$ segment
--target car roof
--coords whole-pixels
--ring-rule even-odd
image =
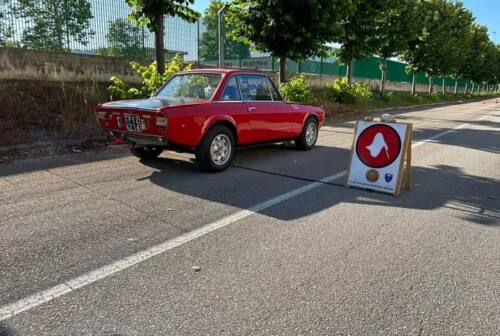
[[[251,74],[264,75],[269,76],[267,73],[259,71],[252,70],[232,69],[210,68],[202,68],[198,69],[195,69],[187,71],[180,72],[181,74],[186,73],[205,73],[222,74],[226,75],[235,74]]]

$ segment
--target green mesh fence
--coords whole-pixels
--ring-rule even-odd
[[[94,54],[108,56],[121,56],[133,59],[154,59],[154,35],[145,28],[138,28],[127,19],[131,11],[125,0],[0,0],[0,47],[17,47],[86,54]],[[196,63],[201,66],[218,66],[218,42],[216,25],[213,17],[205,17],[194,23],[188,23],[176,17],[170,17],[165,19],[165,46],[168,58],[180,52],[186,61]],[[277,60],[267,54],[257,53],[249,46],[234,42],[226,38],[225,67],[271,71],[278,71]],[[288,60],[287,65],[287,72],[331,76],[345,76],[347,68],[334,57],[321,58],[317,57],[297,62]],[[375,80],[380,79],[379,60],[373,56],[353,62],[353,77]],[[402,83],[412,83],[412,77],[405,71],[405,64],[394,61],[388,61],[387,81]],[[416,77],[417,84],[428,85],[429,81],[423,73],[418,73]],[[445,85],[451,88],[456,82],[450,78],[445,78]],[[437,87],[442,84],[442,78],[435,78],[434,82]],[[462,89],[466,86],[466,81],[461,80],[458,85]]]

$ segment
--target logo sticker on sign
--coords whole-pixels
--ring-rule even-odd
[[[399,195],[403,174],[403,169],[406,163],[407,168],[405,176],[407,177],[406,185],[409,189],[411,150],[411,133],[412,125],[404,123],[391,123],[367,121],[357,121],[355,135],[347,179],[346,186],[368,189],[396,195]]]

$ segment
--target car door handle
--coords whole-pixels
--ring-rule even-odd
[[[249,112],[255,112],[256,111],[256,107],[248,107],[247,110]]]

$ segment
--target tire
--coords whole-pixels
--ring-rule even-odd
[[[148,146],[144,147],[131,147],[130,150],[133,155],[139,158],[146,160],[151,160],[155,159],[163,152],[163,148],[161,147],[151,146]]]
[[[214,172],[219,172],[225,170],[231,163],[234,155],[235,147],[235,138],[232,132],[228,127],[221,125],[214,125],[207,133],[195,151],[196,159],[200,167],[203,171]]]
[[[296,148],[300,150],[311,150],[316,144],[319,132],[319,128],[318,121],[313,117],[309,117],[306,121],[304,125],[303,129],[299,137],[295,140]],[[312,134],[309,132],[313,132]]]

